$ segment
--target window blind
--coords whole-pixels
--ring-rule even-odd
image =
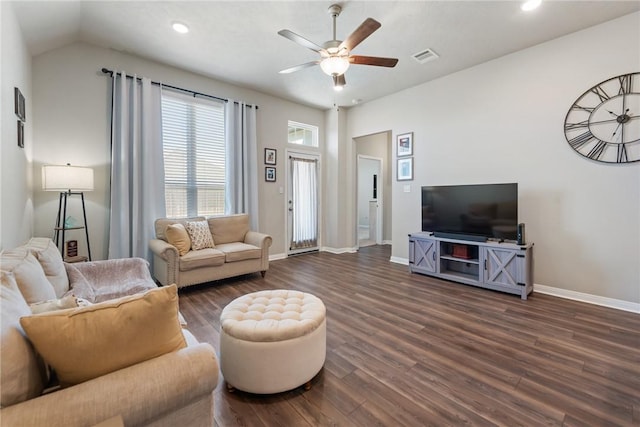
[[[218,101],[196,98],[164,90],[162,98],[162,111],[163,147],[165,170],[165,191],[167,217],[182,218],[192,216],[201,216],[222,215],[225,211],[225,165],[224,104]]]

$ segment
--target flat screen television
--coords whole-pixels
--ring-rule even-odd
[[[438,186],[422,186],[422,231],[433,232],[436,237],[445,237],[464,240],[483,241],[488,239],[517,240],[518,187],[517,183],[456,185]]]

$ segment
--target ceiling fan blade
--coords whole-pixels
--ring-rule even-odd
[[[286,69],[279,71],[279,73],[284,74],[286,74],[294,72],[317,65],[321,62],[317,60],[315,61],[309,62],[302,64]]]
[[[289,30],[284,30],[278,31],[278,34],[302,46],[312,50],[319,53],[323,52],[324,50],[323,48],[301,36]]]
[[[397,64],[398,60],[397,58],[391,58],[377,57],[367,56],[353,55],[348,57],[351,64],[364,65],[380,66],[387,67],[393,67]]]
[[[377,21],[371,18],[367,18],[363,23],[340,44],[339,48],[340,50],[346,47],[350,51],[352,50],[365,39],[371,35],[376,30],[381,27],[381,24]]]

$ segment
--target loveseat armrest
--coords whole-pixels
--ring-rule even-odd
[[[258,247],[262,249],[267,249],[271,246],[272,242],[272,237],[269,235],[253,231],[248,231],[245,235],[244,243],[252,245]]]
[[[260,271],[263,277],[265,277],[266,272],[269,268],[269,249],[272,243],[272,237],[266,234],[253,231],[248,231],[245,235],[244,243],[252,245],[261,248],[260,267]]]
[[[62,426],[68,427],[93,425],[120,414],[126,426],[144,426],[160,419],[190,404],[210,397],[218,382],[218,364],[214,349],[208,344],[200,343],[111,373],[65,389],[1,409],[0,414],[2,425],[39,427]],[[202,425],[213,425],[213,407],[210,413],[205,416],[212,418]]]
[[[161,239],[150,239],[149,246],[153,254],[153,277],[165,286],[174,283],[179,283],[179,266],[180,258],[179,253],[176,247]]]
[[[179,253],[176,247],[163,240],[159,239],[151,239],[149,243],[149,247],[153,253],[165,261],[170,262],[177,263],[179,259]]]

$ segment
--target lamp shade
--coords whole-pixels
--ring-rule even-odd
[[[48,191],[92,191],[94,188],[94,172],[92,168],[67,165],[44,165],[42,169],[42,182],[43,190]]]

